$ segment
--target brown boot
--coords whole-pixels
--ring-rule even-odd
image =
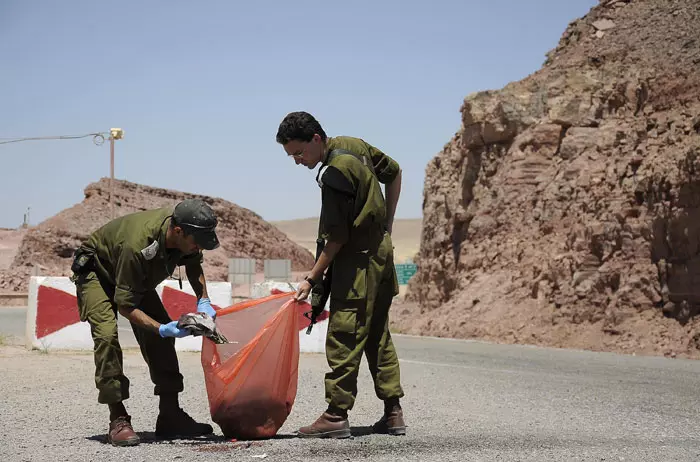
[[[375,433],[394,435],[406,435],[406,427],[401,406],[397,403],[386,403],[384,414],[381,419],[374,424],[372,428]]]
[[[326,411],[310,426],[303,427],[298,430],[298,436],[305,438],[347,438],[351,436],[349,422],[346,416],[333,413]]]
[[[115,446],[132,446],[140,444],[140,438],[134,431],[131,425],[131,416],[121,416],[118,417],[110,423],[108,437],[108,442]]]

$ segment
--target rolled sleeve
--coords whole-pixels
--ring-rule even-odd
[[[367,148],[370,154],[375,172],[379,181],[384,184],[389,184],[396,178],[400,170],[399,163],[375,147],[365,142]]]

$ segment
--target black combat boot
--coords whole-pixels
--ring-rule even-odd
[[[197,422],[183,410],[179,406],[177,394],[169,394],[165,395],[161,395],[160,412],[157,420],[155,433],[157,438],[165,439],[188,438],[208,435],[213,433],[213,429],[211,425]]]

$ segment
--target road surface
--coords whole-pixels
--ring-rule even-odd
[[[403,403],[409,428],[405,438],[368,434],[368,428],[379,416],[382,406],[374,396],[371,381],[363,362],[357,404],[349,416],[355,437],[348,440],[299,440],[292,435],[298,427],[312,422],[325,407],[322,379],[327,367],[323,355],[301,355],[299,389],[293,411],[276,439],[258,442],[232,442],[224,440],[215,424],[216,437],[200,441],[158,442],[153,437],[157,408],[147,370],[137,349],[125,352],[125,369],[132,382],[132,397],[125,403],[144,442],[135,448],[115,448],[103,443],[107,425],[107,410],[96,403],[91,354],[79,353],[26,351],[20,346],[0,345],[0,461],[97,460],[200,460],[208,462],[230,460],[390,461],[399,460],[422,461],[682,461],[700,460],[699,413],[700,361],[632,356],[463,341],[396,336],[406,396]],[[197,419],[211,422],[198,353],[180,353],[186,389],[181,398],[181,406]],[[1,309],[0,322],[6,339],[9,325],[22,326],[20,310]]]

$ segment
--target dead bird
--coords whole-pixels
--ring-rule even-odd
[[[201,312],[184,314],[179,318],[177,328],[186,329],[194,336],[205,336],[218,344],[233,343],[238,343],[229,341],[217,328],[214,319],[206,313]]]

